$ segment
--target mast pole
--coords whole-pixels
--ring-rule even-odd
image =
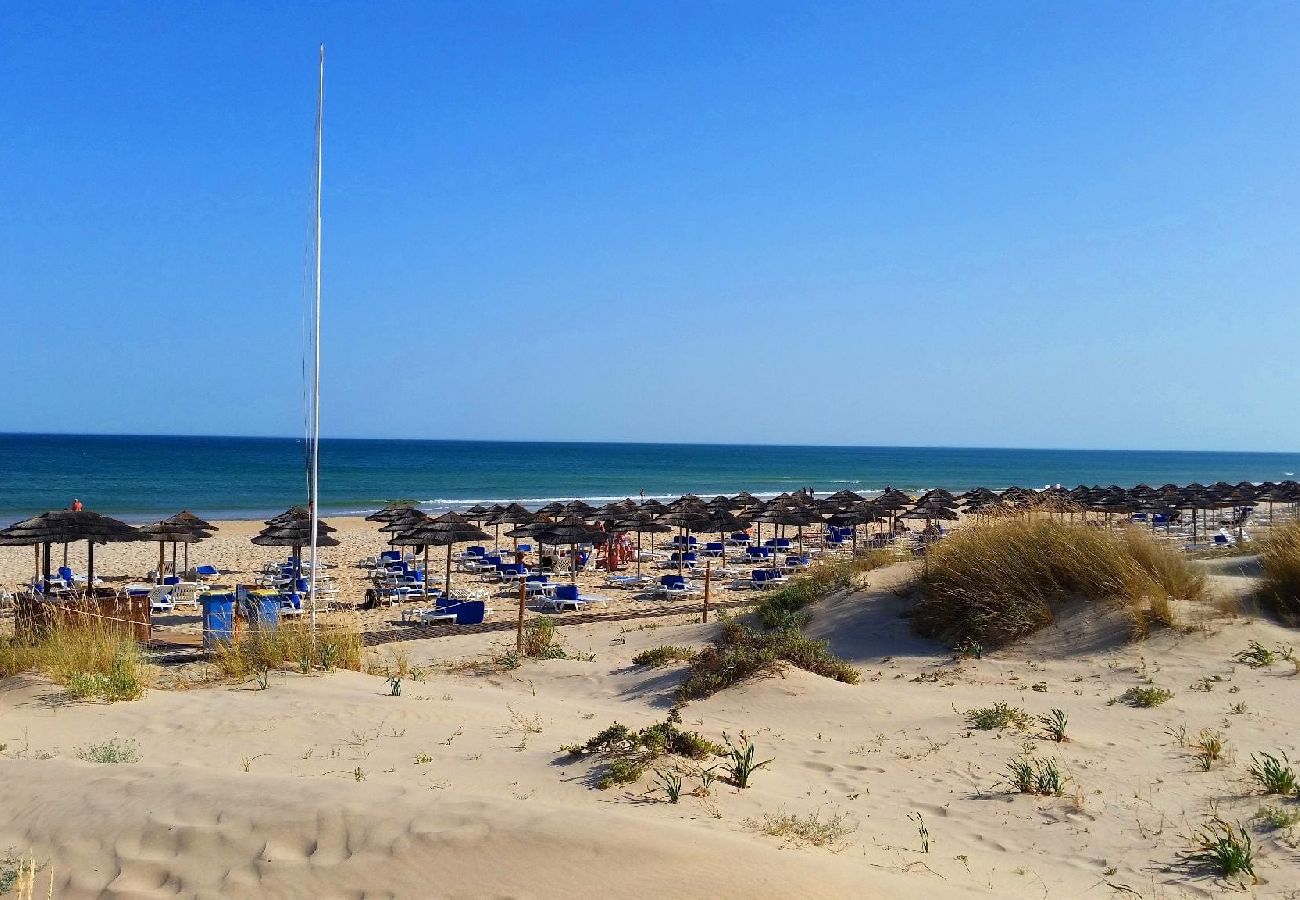
[[[320,331],[321,297],[321,201],[323,158],[323,107],[325,50],[323,42],[319,49],[318,107],[316,120],[315,189],[315,253],[313,359],[313,380],[310,422],[311,433],[310,510],[310,566],[308,586],[311,627],[314,634],[317,622],[317,559],[319,455]]]

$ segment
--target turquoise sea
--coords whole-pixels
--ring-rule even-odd
[[[846,488],[865,493],[891,486],[910,491],[940,486],[950,488],[1101,484],[1280,480],[1300,471],[1300,453],[998,449],[990,448],[770,446],[326,439],[321,444],[321,508],[325,514],[363,513],[391,499],[415,499],[430,509],[463,507],[476,502],[518,501],[534,505],[580,497],[596,504],[626,497],[673,497],[687,492],[707,496],[744,490],[763,495],[809,486],[822,493]],[[207,518],[260,518],[305,500],[306,482],[302,440],[281,438],[48,435],[0,435],[0,523],[70,504],[75,496],[91,509],[142,522],[188,508]]]

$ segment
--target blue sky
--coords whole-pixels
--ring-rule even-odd
[[[0,431],[297,434],[302,420],[302,317],[318,41],[327,43],[323,432],[337,436],[1293,450],[1300,446],[1297,287],[1300,277],[1300,6],[1286,3],[347,3],[8,3],[0,11],[0,301],[6,333]]]

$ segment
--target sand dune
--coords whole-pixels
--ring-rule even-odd
[[[772,763],[745,792],[717,784],[712,797],[668,804],[650,782],[601,792],[591,785],[599,766],[558,752],[616,720],[639,727],[664,717],[682,668],[647,670],[629,664],[636,651],[662,643],[700,644],[714,629],[676,616],[651,623],[605,622],[563,628],[567,646],[596,660],[549,660],[494,675],[454,674],[439,666],[392,698],[378,675],[276,673],[266,692],[221,685],[182,692],[154,690],[142,701],[110,706],[61,703],[56,689],[34,679],[10,679],[0,697],[1,848],[30,849],[54,866],[56,896],[736,897],[1107,896],[1125,888],[1148,898],[1219,894],[1224,884],[1182,862],[1189,831],[1212,811],[1251,828],[1257,844],[1258,897],[1285,896],[1300,882],[1300,859],[1284,833],[1256,830],[1250,820],[1263,801],[1245,775],[1251,752],[1283,750],[1300,759],[1300,679],[1288,665],[1253,671],[1230,660],[1249,641],[1296,643],[1294,633],[1257,618],[1221,619],[1189,632],[1163,632],[1138,645],[1103,640],[1078,653],[1078,628],[1106,629],[1069,618],[1017,648],[955,665],[945,650],[910,633],[889,590],[899,571],[872,574],[871,590],[821,604],[812,627],[864,670],[863,683],[851,687],[797,671],[748,683],[683,708],[686,725],[714,738],[746,731]],[[1071,741],[1057,745],[1029,731],[967,731],[962,713],[1002,699],[1037,715],[1058,706],[1069,713]],[[784,813],[841,817],[852,829],[834,849],[798,846],[754,830],[764,817]],[[1062,798],[1038,798],[1009,792],[1004,767],[1023,749],[1058,760],[1070,780]],[[415,663],[440,663],[490,652],[509,636],[477,634],[399,644]],[[1201,772],[1177,734],[1220,729],[1233,759]],[[117,737],[139,747],[139,764],[100,765],[76,759],[76,749]],[[1108,703],[1126,688],[1148,681],[1176,692],[1173,700],[1152,710]],[[917,826],[922,819],[930,835],[927,853]]]

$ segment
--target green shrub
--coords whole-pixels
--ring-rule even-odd
[[[76,748],[75,755],[81,760],[103,764],[111,764],[138,763],[142,758],[137,745],[132,741],[124,741],[113,738],[105,742],[86,745]]]
[[[662,645],[657,647],[645,650],[635,655],[632,660],[634,665],[652,667],[658,667],[677,662],[691,662],[697,654],[689,648],[670,645]]]
[[[1060,796],[1063,792],[1065,780],[1061,773],[1057,762],[1052,759],[1041,759],[1024,756],[1019,756],[1010,761],[1007,767],[1010,777],[1010,783],[1018,792],[1047,796]]]
[[[693,731],[684,731],[679,726],[682,718],[674,709],[665,721],[635,731],[617,722],[613,723],[582,744],[565,746],[561,749],[576,757],[598,756],[607,760],[607,766],[597,780],[597,786],[602,789],[637,781],[654,761],[665,756],[675,756],[693,760],[702,760],[724,754],[723,748]]]
[[[1268,667],[1281,660],[1290,660],[1294,658],[1294,652],[1291,647],[1279,646],[1277,650],[1271,650],[1265,647],[1257,641],[1251,640],[1247,649],[1234,654],[1233,659],[1252,668],[1261,668]]]
[[[1148,708],[1161,705],[1169,700],[1174,696],[1172,692],[1163,688],[1152,686],[1136,686],[1128,688],[1121,696],[1109,702],[1112,704],[1119,703],[1139,708]]]
[[[1221,819],[1215,818],[1199,827],[1192,837],[1193,849],[1185,855],[1190,859],[1208,866],[1221,876],[1230,877],[1243,873],[1251,875],[1256,882],[1253,866],[1253,844],[1247,831],[1239,824],[1235,827]]]
[[[912,616],[921,633],[949,640],[953,646],[994,647],[1026,635],[1052,622],[1054,606],[1072,597],[1123,608],[1128,612],[1134,636],[1143,636],[1152,624],[1172,624],[1172,601],[1204,600],[1207,594],[1206,577],[1170,548],[1162,545],[1141,529],[1107,530],[1065,523],[1042,514],[1001,518],[964,527],[928,549],[926,567],[918,577]]]
[[[524,625],[523,640],[523,655],[532,658],[564,658],[564,653],[557,640],[556,627],[553,619],[546,616],[541,616],[530,620]]]
[[[999,701],[992,706],[968,710],[964,717],[968,728],[980,730],[999,730],[1011,727],[1025,729],[1030,723],[1030,716],[1024,709]]]
[[[778,674],[787,663],[821,676],[855,685],[860,679],[860,673],[854,667],[830,653],[826,642],[812,638],[793,628],[758,633],[737,619],[724,620],[722,633],[715,643],[701,650],[694,659],[684,681],[677,690],[679,699],[686,700],[705,698],[727,687],[756,676]]]
[[[1263,806],[1258,811],[1256,816],[1267,828],[1290,831],[1300,822],[1300,809],[1286,808],[1279,806]]]
[[[1063,710],[1054,707],[1048,715],[1040,715],[1036,717],[1039,724],[1044,730],[1045,735],[1051,740],[1058,743],[1068,740],[1067,734],[1068,716]]]
[[[58,617],[38,640],[26,641],[13,637],[0,639],[0,678],[31,670],[40,671],[65,688],[70,696],[79,699],[96,699],[112,702],[138,699],[143,696],[154,672],[145,661],[139,645],[129,631],[99,620]]]
[[[1285,753],[1281,753],[1280,757],[1267,753],[1261,753],[1257,757],[1252,753],[1252,764],[1248,772],[1266,794],[1276,794],[1289,795],[1296,792],[1297,783],[1295,774],[1289,764],[1289,759]]]
[[[785,584],[766,593],[755,609],[758,621],[764,628],[778,630],[804,627],[811,617],[805,611],[808,606],[836,592],[854,586],[857,576],[889,562],[889,556],[881,551],[844,558],[822,560],[791,578]]]
[[[741,789],[747,788],[753,773],[770,765],[775,760],[770,758],[762,761],[755,761],[755,746],[742,731],[738,744],[733,744],[728,735],[723,735],[727,750],[728,762],[724,763],[724,769],[729,776],[732,784]]]

